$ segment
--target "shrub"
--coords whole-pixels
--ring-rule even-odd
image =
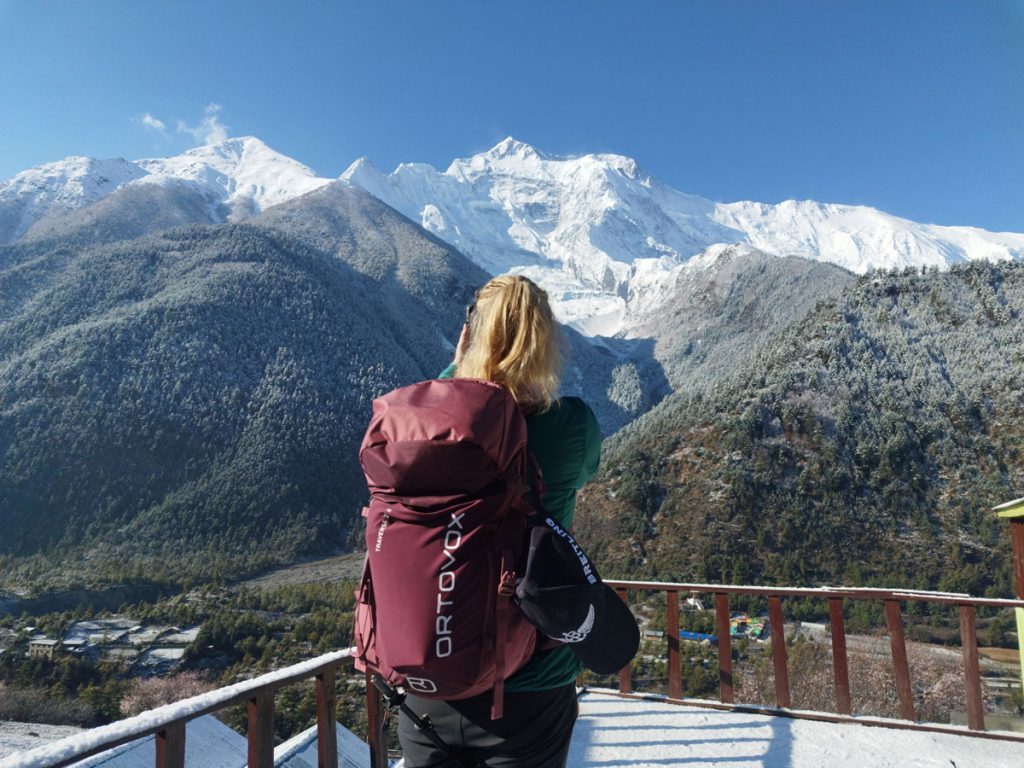
[[[212,690],[215,686],[201,677],[198,672],[187,671],[172,676],[138,679],[132,689],[121,701],[121,712],[127,717],[170,703]]]
[[[957,658],[939,655],[925,645],[909,642],[907,648],[915,712],[918,721],[949,722],[950,712],[966,710],[966,694],[962,671]],[[848,649],[848,660],[852,705],[855,714],[896,718],[900,717],[895,678],[886,635],[875,637],[878,648]],[[830,642],[801,638],[787,647],[788,666],[792,705],[797,709],[831,712],[836,711]],[[737,700],[748,703],[774,704],[774,676],[770,652],[737,676]]]
[[[55,695],[41,688],[26,688],[7,686],[0,681],[0,721],[34,722],[61,725],[70,725],[91,726],[97,724],[97,712],[87,703]]]

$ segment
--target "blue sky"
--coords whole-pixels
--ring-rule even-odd
[[[206,137],[254,135],[325,176],[338,175],[355,157],[368,156],[385,171],[402,162],[426,162],[443,169],[453,158],[474,154],[509,134],[551,153],[618,152],[635,158],[650,172],[679,190],[721,201],[749,199],[772,203],[791,198],[869,205],[922,222],[972,225],[999,231],[1024,231],[1024,4],[1021,0],[789,2],[550,0],[546,2],[417,0],[406,2],[257,2],[0,0],[0,180],[34,165],[72,155],[142,157],[178,154]]]

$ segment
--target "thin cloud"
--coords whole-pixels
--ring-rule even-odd
[[[192,127],[180,119],[177,123],[177,133],[192,135],[197,145],[206,145],[220,143],[228,139],[228,127],[220,121],[221,104],[211,103],[205,108],[204,117],[198,125]]]
[[[146,127],[162,134],[166,133],[166,127],[165,123],[147,112],[140,119],[141,124]]]

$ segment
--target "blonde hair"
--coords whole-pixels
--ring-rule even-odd
[[[521,405],[546,411],[556,399],[562,360],[560,332],[551,310],[546,292],[526,277],[516,275],[494,277],[477,292],[474,310],[470,319],[470,341],[457,370],[458,377],[484,379],[503,385]]]

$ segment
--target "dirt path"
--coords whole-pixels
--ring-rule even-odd
[[[270,588],[286,585],[326,582],[351,581],[357,580],[361,575],[365,553],[349,553],[348,554],[295,564],[259,576],[239,583],[238,587]]]

